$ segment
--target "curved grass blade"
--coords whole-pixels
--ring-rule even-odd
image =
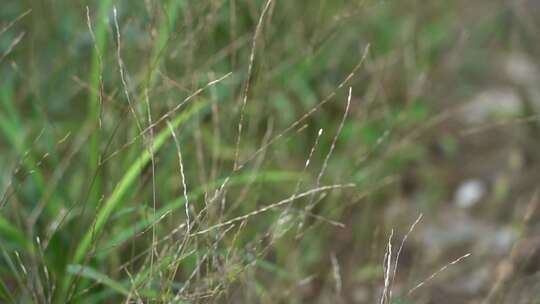
[[[102,102],[101,98],[103,81],[103,55],[107,47],[107,18],[111,10],[112,0],[100,0],[99,11],[96,20],[96,27],[93,31],[90,21],[90,13],[87,6],[88,27],[94,41],[94,49],[92,53],[91,64],[89,76],[88,109],[88,120],[90,124],[94,125],[99,122],[101,125],[101,113]],[[92,132],[90,140],[90,157],[88,165],[88,169],[90,173],[97,172],[99,161],[100,131]],[[89,197],[89,201],[93,203],[98,201],[100,191],[100,176],[96,176],[95,184],[90,193]]]
[[[129,294],[129,291],[120,283],[112,279],[106,275],[90,267],[77,264],[69,264],[66,271],[70,274],[79,276],[91,279],[110,288],[110,289],[115,291],[126,296]]]
[[[144,149],[140,155],[133,163],[123,176],[120,181],[115,187],[112,193],[99,210],[94,225],[89,228],[78,245],[72,260],[72,264],[80,264],[84,259],[88,253],[93,241],[99,236],[112,213],[117,207],[123,203],[123,198],[143,169],[151,159],[151,155],[148,149]],[[208,105],[208,101],[200,101],[171,121],[171,124],[176,128],[183,124],[195,114]],[[171,136],[170,130],[164,127],[154,139],[151,151],[157,153],[164,144]],[[70,284],[73,278],[72,274],[68,274],[64,280],[62,286],[62,291],[61,296],[65,295]]]

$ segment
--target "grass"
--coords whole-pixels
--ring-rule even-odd
[[[101,126],[104,88],[103,73],[103,64],[104,59],[102,54],[105,54],[107,39],[107,25],[106,20],[111,8],[111,1],[101,1],[98,13],[95,33],[90,22],[90,13],[87,7],[87,16],[89,28],[95,47],[92,54],[89,78],[88,111],[88,123],[95,126],[96,122]],[[99,162],[100,132],[93,132],[91,136],[90,143],[89,167],[87,171],[91,174],[98,171]],[[101,180],[98,173],[94,182],[95,184],[89,198],[89,202],[96,204],[99,198],[99,194],[101,190]]]
[[[94,240],[99,237],[104,226],[114,210],[121,204],[126,193],[130,189],[137,177],[150,160],[151,156],[149,151],[145,150],[128,169],[124,176],[120,180],[108,199],[103,204],[100,208],[93,226],[85,233],[83,238],[78,245],[73,258],[73,263],[78,264],[83,260]],[[155,138],[151,150],[157,153],[169,137],[171,137],[171,132],[164,128]],[[198,103],[195,108],[180,115],[172,121],[171,126],[178,127],[184,122],[197,110],[203,107],[204,103]]]
[[[395,252],[395,240],[421,212],[428,217],[446,209],[440,203],[448,198],[451,178],[440,172],[439,162],[457,158],[463,133],[447,131],[460,107],[451,102],[465,98],[491,80],[492,70],[474,58],[499,58],[487,48],[509,53],[516,35],[502,24],[511,23],[501,1],[436,3],[361,1],[148,1],[104,0],[89,2],[55,1],[14,1],[0,4],[0,245],[0,303],[328,303],[427,303],[431,285],[446,278],[438,269],[458,269],[466,252],[450,252],[433,265],[423,261],[421,253],[411,259],[403,242]],[[414,216],[388,218],[394,207]],[[412,238],[417,220],[403,239]],[[401,252],[403,275],[396,273]],[[364,289],[367,297],[355,299]]]

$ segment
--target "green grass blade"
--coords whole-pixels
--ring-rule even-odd
[[[30,244],[27,240],[22,232],[12,225],[4,218],[0,215],[0,241],[4,242],[5,241],[10,241],[23,248],[27,249],[32,248]]]
[[[152,149],[144,149],[140,155],[129,168],[115,187],[112,193],[99,210],[96,219],[95,224],[89,228],[78,245],[72,260],[72,264],[80,264],[88,253],[94,239],[99,236],[112,213],[117,207],[123,203],[123,198],[143,169],[147,165],[151,158],[150,150],[157,153],[164,144],[171,136],[169,128],[163,128],[155,138],[153,142]],[[208,101],[200,101],[171,121],[172,125],[177,128],[202,109],[207,106]],[[61,297],[65,296],[72,279],[72,275],[68,274],[64,280],[62,286]]]
[[[88,107],[88,120],[91,125],[96,125],[100,117],[100,97],[102,70],[104,56],[107,45],[107,18],[112,6],[111,0],[100,0],[99,11],[96,20],[96,25],[94,31],[95,45],[93,49],[89,78]],[[100,132],[97,130],[91,134],[89,149],[89,158],[88,169],[90,174],[97,172],[99,161]],[[88,199],[90,203],[97,203],[101,189],[101,183],[99,175],[97,175]]]
[[[128,289],[118,282],[112,279],[106,275],[90,267],[76,264],[70,264],[67,268],[67,272],[73,275],[77,275],[83,277],[91,279],[108,287],[117,292],[126,296],[129,294]]]
[[[169,0],[165,7],[165,12],[167,15],[162,19],[160,24],[156,43],[152,51],[151,60],[149,69],[147,77],[147,87],[151,88],[155,79],[155,75],[157,68],[161,62],[163,57],[163,53],[170,37],[170,35],[175,26],[178,13],[180,6],[184,4],[184,0]]]
[[[150,162],[151,155],[149,149],[144,149],[141,155],[135,161],[121,179],[114,189],[111,195],[106,201],[98,212],[94,226],[88,230],[82,240],[79,244],[73,259],[74,264],[80,263],[86,254],[95,235],[99,235],[105,224],[114,210],[121,203],[124,196],[138,176],[144,167]],[[207,102],[199,102],[187,111],[176,118],[171,122],[174,127],[178,127],[205,106],[207,105]],[[158,152],[163,145],[171,136],[170,131],[165,127],[155,138],[151,151]]]

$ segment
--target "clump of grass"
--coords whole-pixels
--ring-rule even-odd
[[[335,146],[336,136],[314,188],[301,192],[298,182],[293,196],[254,209],[244,206],[240,207],[242,215],[232,216],[236,210],[227,210],[227,191],[235,192],[235,184],[246,185],[242,191],[244,198],[255,185],[268,182],[279,183],[295,176],[284,172],[260,171],[255,167],[249,172],[250,162],[263,160],[262,155],[288,133],[296,129],[334,96],[335,92],[260,147],[240,164],[242,130],[251,80],[255,64],[255,53],[265,14],[274,4],[268,0],[259,18],[255,31],[241,105],[232,171],[220,181],[216,180],[205,186],[187,188],[187,178],[193,171],[190,152],[183,158],[180,147],[188,134],[190,121],[207,114],[199,114],[212,106],[215,115],[224,101],[209,100],[201,95],[224,80],[230,73],[191,92],[180,102],[153,120],[150,112],[161,112],[153,109],[149,96],[158,83],[156,70],[160,69],[168,40],[174,28],[180,1],[172,1],[165,7],[169,9],[160,22],[156,42],[140,95],[133,95],[131,80],[121,51],[122,37],[117,10],[110,1],[101,1],[94,26],[90,8],[86,7],[86,24],[93,46],[89,67],[87,128],[90,132],[82,132],[57,140],[70,144],[70,138],[82,138],[88,145],[77,153],[86,153],[88,168],[87,193],[70,205],[61,197],[51,201],[59,205],[46,204],[47,218],[37,212],[38,224],[47,227],[45,243],[37,246],[11,222],[2,218],[0,228],[10,248],[17,248],[15,259],[8,248],[2,248],[5,260],[11,267],[12,276],[2,282],[4,299],[12,301],[17,297],[46,302],[80,301],[84,297],[91,301],[110,300],[123,296],[129,299],[152,299],[166,302],[189,298],[220,297],[226,290],[224,285],[236,283],[244,272],[265,255],[270,246],[261,252],[254,248],[255,260],[238,243],[254,246],[261,240],[260,236],[248,241],[249,230],[245,231],[248,222],[265,214],[307,197],[313,202],[316,194],[354,185],[321,185],[321,179]],[[160,165],[156,160],[173,140],[179,163],[182,195],[168,203],[161,201],[163,187],[158,186]],[[127,141],[117,144],[113,143],[125,119],[114,124],[110,119],[114,114],[107,104],[122,95],[108,96],[110,82],[107,70],[113,68],[108,63],[115,57],[127,111],[132,113],[125,118],[137,126],[134,130],[126,129]],[[46,157],[33,161],[34,147],[25,148],[20,140],[17,145],[15,132],[23,131],[19,117],[15,116],[12,125],[5,125],[4,130],[20,153],[27,150],[20,166],[28,172],[42,194],[48,186],[46,179],[47,172],[40,166]],[[138,188],[143,198],[148,196],[143,176],[151,165],[152,207],[123,207],[135,197],[128,194]],[[118,161],[122,154],[132,158],[115,182],[107,183],[107,171],[121,166]],[[26,180],[15,180],[7,186],[3,201],[4,208],[20,191],[16,184]],[[121,258],[129,243],[137,247],[148,243],[149,249],[132,251],[129,259]],[[108,39],[116,37],[116,56],[109,56]],[[108,18],[113,10],[114,35],[109,35]],[[140,220],[134,227],[116,213]],[[190,199],[201,199],[204,192],[203,207],[188,203]],[[16,281],[21,294],[6,291],[13,288],[12,278]],[[149,118],[145,127],[139,118],[143,110]],[[134,99],[145,100],[146,107],[135,107]],[[338,90],[352,78],[354,71],[339,85]],[[183,216],[174,211],[183,205],[186,211]],[[146,232],[152,230],[151,242],[147,243]],[[219,272],[229,279],[213,279]],[[197,297],[198,286],[208,285]],[[58,250],[66,250],[58,263]],[[75,175],[80,169],[69,163]],[[60,151],[51,151],[56,157],[61,159]],[[44,232],[39,229],[31,230],[39,236]],[[183,224],[172,224],[183,217]],[[63,244],[62,237],[66,237],[71,241]],[[347,110],[352,97],[349,91]],[[300,175],[306,175],[307,164]],[[22,296],[22,291],[29,291],[28,296]],[[137,156],[138,145],[142,140],[142,145]],[[176,133],[176,129],[182,130],[179,137]],[[245,180],[241,171],[247,171]],[[119,236],[111,238],[113,231]],[[53,194],[61,191],[61,185]],[[41,259],[33,258],[37,253]],[[202,266],[206,269],[203,277]]]
[[[0,172],[0,301],[8,303],[114,303],[309,302],[329,299],[345,303],[359,280],[382,287],[382,296],[373,292],[370,302],[393,303],[392,291],[403,246],[421,217],[416,220],[395,251],[391,236],[384,250],[377,246],[387,203],[402,195],[402,182],[410,164],[429,158],[429,148],[420,138],[448,117],[452,110],[435,115],[424,85],[425,77],[437,79],[438,62],[445,62],[455,32],[451,32],[452,9],[433,4],[431,15],[419,19],[398,13],[416,1],[399,3],[322,1],[303,3],[292,1],[191,1],[139,2],[102,0],[82,9],[68,1],[56,1],[45,9],[36,4],[2,4],[10,21],[0,25],[0,91]],[[425,208],[441,194],[435,190],[420,197],[414,208]],[[411,289],[409,295],[446,269],[464,259],[463,255]],[[427,175],[421,182],[437,187],[436,181]],[[380,254],[385,254],[384,266],[380,269]]]

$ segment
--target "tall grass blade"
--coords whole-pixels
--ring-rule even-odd
[[[112,193],[99,210],[94,225],[89,228],[78,245],[72,260],[72,264],[81,264],[88,253],[93,241],[98,238],[112,213],[117,207],[123,203],[123,198],[141,172],[143,168],[147,165],[151,158],[150,150],[144,149],[141,154],[128,169],[114,189]],[[206,101],[202,101],[195,104],[185,112],[177,116],[171,123],[176,128],[184,123],[195,114],[205,107],[209,103]],[[151,151],[158,152],[164,144],[171,136],[170,130],[164,127],[154,139]],[[63,287],[64,295],[72,279],[72,275],[67,275],[64,281]]]

